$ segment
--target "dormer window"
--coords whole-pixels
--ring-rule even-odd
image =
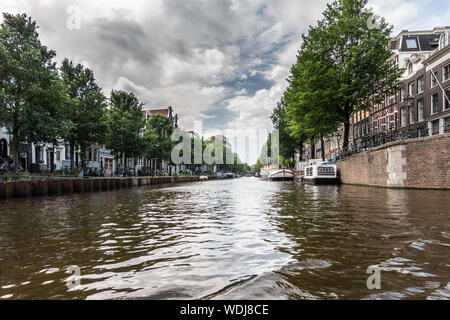
[[[406,45],[408,49],[418,49],[418,45],[417,40],[416,38],[409,38],[411,39],[406,39]]]
[[[435,50],[439,48],[439,37],[435,37],[437,38],[432,38],[434,39],[430,40],[430,48],[433,50]]]
[[[448,33],[443,33],[445,34],[442,34],[440,41],[440,48],[441,50],[447,46],[448,44]]]

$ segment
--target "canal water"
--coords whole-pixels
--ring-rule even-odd
[[[450,193],[446,191],[396,190],[351,186],[314,186],[264,181],[254,178],[184,184],[58,197],[4,200],[0,202],[0,299],[271,299],[450,299]],[[367,269],[371,266],[379,266],[381,290],[369,290],[367,286]],[[69,266],[79,266],[81,275],[79,287],[68,286]]]

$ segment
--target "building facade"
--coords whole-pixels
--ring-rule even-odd
[[[362,150],[396,140],[407,138],[414,138],[441,134],[449,132],[450,121],[449,116],[449,102],[450,84],[449,80],[450,50],[449,41],[450,27],[440,27],[433,30],[412,32],[405,30],[391,40],[390,47],[393,53],[391,61],[397,67],[404,70],[401,80],[403,84],[402,88],[392,96],[386,97],[382,103],[373,105],[369,110],[361,110],[354,112],[350,121],[352,130],[351,149]]]

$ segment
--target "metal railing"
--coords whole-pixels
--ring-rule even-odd
[[[377,147],[385,145],[389,143],[411,139],[429,136],[429,129],[425,128],[426,129],[420,129],[406,131],[404,130],[391,130],[384,132],[380,132],[356,138],[353,143],[352,142],[347,150],[343,150],[336,156],[336,160],[340,160],[362,152],[370,150]],[[450,133],[450,126],[447,128]]]

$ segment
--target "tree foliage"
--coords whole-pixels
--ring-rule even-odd
[[[155,114],[149,118],[146,124],[146,129],[144,137],[145,144],[147,152],[147,156],[150,158],[155,158],[159,159],[160,169],[162,168],[162,161],[170,161],[171,157],[171,151],[175,144],[171,141],[171,136],[174,131],[174,127],[172,123],[169,118],[159,114]]]
[[[309,137],[320,136],[336,131],[340,125],[344,124],[345,131],[344,140],[344,147],[348,147],[349,137],[349,120],[352,113],[357,110],[366,110],[375,103],[382,101],[386,95],[392,95],[400,86],[399,78],[401,72],[389,60],[392,54],[388,47],[389,37],[392,29],[383,18],[375,28],[367,22],[372,18],[372,12],[366,8],[367,0],[339,0],[328,5],[322,19],[317,26],[310,27],[308,34],[303,36],[303,42],[297,58],[297,63],[293,66],[289,80],[289,87],[284,96],[287,106],[287,112],[292,135]]]
[[[25,14],[13,15],[4,13],[0,31],[0,121],[9,124],[9,132],[12,136],[11,152],[14,159],[18,158],[17,150],[19,142],[25,142],[38,144],[44,142],[55,142],[58,135],[60,114],[58,109],[62,101],[62,86],[56,70],[56,64],[53,60],[56,54],[41,43],[37,29],[36,22]]]
[[[272,122],[274,126],[279,132],[279,153],[282,158],[288,160],[283,163],[289,166],[287,162],[293,163],[295,154],[297,149],[302,142],[302,136],[291,135],[288,118],[286,112],[286,105],[283,99],[282,101],[278,103],[271,116]]]
[[[139,101],[133,93],[128,93],[124,91],[117,91],[113,90],[111,93],[110,104],[106,117],[107,128],[106,139],[106,146],[118,157],[122,157],[126,160],[132,157],[140,157],[144,148],[144,140],[142,135],[145,124],[142,111],[143,104]]]
[[[82,150],[83,160],[85,155],[84,151],[90,143],[99,143],[104,142],[105,137],[106,125],[104,116],[106,111],[106,99],[96,82],[93,72],[80,64],[74,65],[72,61],[65,59],[60,67],[62,80],[64,84],[67,95],[65,102],[63,106],[64,112],[64,117],[62,121],[61,137],[70,145],[71,153],[71,168],[73,171],[74,163],[74,150],[79,147]]]

